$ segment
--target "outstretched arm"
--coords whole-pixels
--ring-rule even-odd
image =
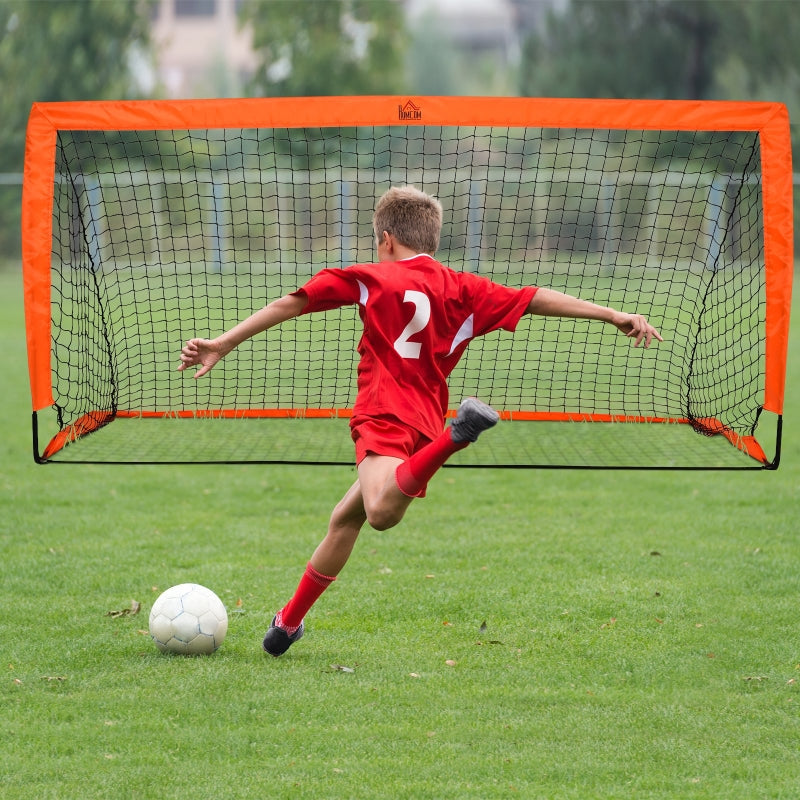
[[[648,348],[653,338],[663,342],[661,335],[642,315],[620,312],[612,308],[601,306],[548,288],[539,288],[526,309],[526,313],[548,316],[558,316],[598,320],[612,324],[627,336],[634,339],[637,347],[643,342]]]
[[[308,303],[305,294],[296,295],[290,294],[272,302],[215,339],[194,338],[187,341],[181,351],[181,364],[177,369],[182,371],[195,366],[201,367],[194,375],[197,379],[209,372],[216,363],[242,342],[281,323],[299,315]]]

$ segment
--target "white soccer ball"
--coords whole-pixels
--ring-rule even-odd
[[[228,625],[227,613],[224,605],[216,594],[208,588],[197,584],[186,583],[171,587],[162,593],[154,603],[149,616],[149,632],[158,649],[162,651],[187,655],[210,654],[217,650],[224,640]]]

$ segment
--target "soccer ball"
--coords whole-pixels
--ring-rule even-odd
[[[161,651],[188,655],[209,654],[217,650],[225,638],[228,622],[225,606],[213,591],[199,584],[186,583],[171,587],[162,593],[154,603],[149,616],[149,631],[157,648]]]

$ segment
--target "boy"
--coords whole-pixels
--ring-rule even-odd
[[[439,201],[411,186],[390,188],[379,200],[372,220],[379,263],[321,270],[300,289],[274,301],[215,339],[190,339],[182,349],[180,371],[199,365],[195,378],[205,375],[221,358],[246,339],[297,316],[357,303],[364,328],[359,346],[358,389],[350,425],[355,447],[358,478],[332,512],[326,535],[312,555],[293,597],[274,617],[262,644],[265,652],[278,657],[303,635],[305,614],[345,566],[364,522],[381,531],[397,524],[414,498],[424,496],[428,481],[453,453],[467,446],[500,418],[491,407],[472,397],[463,401],[451,426],[443,429],[448,403],[447,378],[472,338],[500,328],[513,331],[524,314],[556,315],[606,321],[647,348],[659,334],[642,315],[626,314],[544,288],[511,289],[474,274],[454,272],[435,260],[442,224],[442,208]]]

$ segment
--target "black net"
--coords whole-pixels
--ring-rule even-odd
[[[473,394],[513,417],[453,460],[464,465],[626,467],[759,467],[747,452],[759,418],[764,386],[764,273],[759,143],[757,132],[692,132],[405,126],[354,128],[60,132],[57,144],[52,275],[54,421],[39,423],[42,440],[57,436],[45,454],[50,460],[115,462],[226,461],[353,463],[345,413],[353,405],[360,320],[355,307],[299,318],[243,344],[198,382],[177,369],[180,346],[188,337],[213,337],[275,298],[300,287],[316,270],[375,260],[371,219],[376,199],[392,185],[412,184],[439,198],[446,214],[438,260],[512,286],[541,285],[647,316],[666,341],[640,350],[610,326],[579,320],[525,317],[515,334],[499,332],[474,341],[450,379],[452,402]]]

